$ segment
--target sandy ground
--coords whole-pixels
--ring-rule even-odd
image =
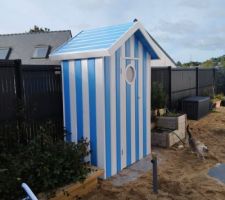
[[[156,152],[161,161],[158,167],[159,171],[159,192],[157,195],[152,192],[152,177],[151,170],[147,171],[138,178],[120,186],[113,185],[113,179],[103,181],[97,189],[88,195],[83,199],[90,200],[109,200],[118,199],[127,200],[131,199],[140,200],[150,199],[165,200],[184,200],[188,199],[197,200],[204,200],[208,199],[213,200],[225,200],[225,185],[207,175],[209,169],[218,163],[225,163],[225,107],[223,107],[214,112],[211,113],[206,117],[198,121],[189,121],[190,126],[192,129],[194,137],[207,145],[209,149],[208,155],[205,161],[198,159],[195,154],[192,154],[188,148],[180,149],[173,147],[169,149],[153,148],[153,152]]]

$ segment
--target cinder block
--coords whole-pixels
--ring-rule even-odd
[[[186,133],[186,115],[179,115],[181,116],[173,117],[165,117],[167,116],[159,117],[157,119],[157,127],[159,128],[166,129],[168,130],[157,132],[156,130],[152,132],[152,145],[159,146],[167,148],[172,146],[180,141],[180,139],[183,140],[185,139]]]

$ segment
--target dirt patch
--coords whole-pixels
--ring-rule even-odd
[[[208,116],[198,121],[189,121],[190,127],[192,128],[193,136],[207,145],[209,150],[209,153],[205,161],[199,160],[188,148],[180,149],[173,147],[169,149],[154,148],[153,151],[158,153],[159,157],[164,160],[159,166],[159,194],[155,195],[152,191],[152,175],[150,170],[137,179],[119,187],[113,185],[110,180],[103,181],[98,188],[83,199],[92,200],[109,200],[118,199],[127,200],[131,199],[140,200],[182,200],[205,200],[210,199],[217,200],[221,200],[225,199],[225,185],[224,185],[207,175],[209,169],[218,163],[225,163],[225,108],[221,108],[214,112],[210,113]]]

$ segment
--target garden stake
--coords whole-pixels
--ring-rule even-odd
[[[157,194],[158,192],[158,183],[157,168],[157,155],[156,154],[152,154],[152,160],[151,160],[153,167],[153,192]]]

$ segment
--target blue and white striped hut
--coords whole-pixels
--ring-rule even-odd
[[[67,130],[72,133],[65,138],[69,141],[76,141],[82,138],[89,138],[90,142],[91,154],[91,163],[105,170],[105,178],[113,175],[149,154],[151,150],[150,133],[150,74],[151,60],[159,58],[149,43],[151,38],[139,21],[124,24],[82,31],[65,44],[56,50],[51,56],[52,59],[62,60],[63,106],[64,104],[64,124]]]

